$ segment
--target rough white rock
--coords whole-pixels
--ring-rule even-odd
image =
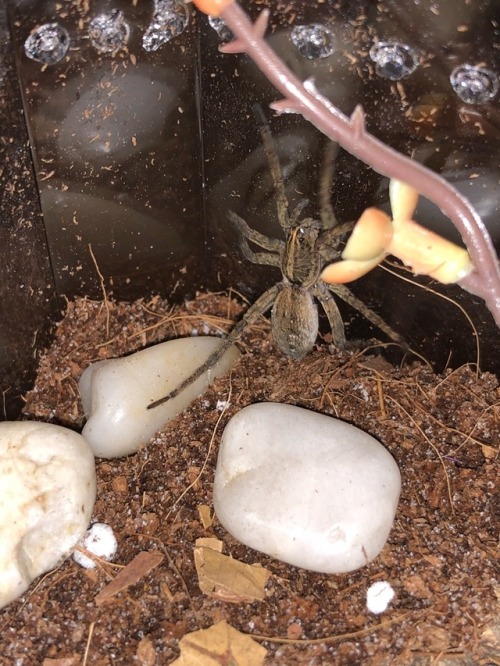
[[[271,403],[262,403],[246,407],[230,420],[223,434],[214,481],[214,508],[219,521],[237,539],[248,546],[296,566],[325,573],[341,573],[357,569],[374,559],[384,546],[392,525],[400,493],[400,473],[392,456],[377,440],[355,427],[333,418],[296,407]]]
[[[46,423],[28,422],[0,422],[0,608],[22,594],[36,577],[54,568],[71,553],[87,528],[92,512],[96,495],[96,486],[94,457],[89,445],[82,436],[68,429]]]
[[[135,452],[149,441],[154,434],[168,421],[184,410],[197,397],[202,394],[212,380],[228,371],[235,363],[240,354],[234,346],[228,350],[217,365],[203,375],[175,398],[156,408],[148,410],[147,405],[169,393],[198,367],[203,364],[222,342],[221,338],[209,337],[190,337],[165,342],[122,358],[96,362],[85,370],[79,382],[79,387],[84,410],[88,418],[82,433],[89,442],[97,457],[110,458],[128,455]]]

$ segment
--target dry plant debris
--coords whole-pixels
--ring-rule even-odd
[[[224,620],[207,629],[190,633],[183,637],[180,642],[181,656],[172,663],[176,666],[225,666],[229,664],[233,666],[261,666],[264,662],[266,650],[248,636],[229,626]]]
[[[217,539],[209,538],[197,539],[194,551],[194,558],[201,591],[208,595],[220,600],[233,603],[248,602],[265,599],[265,586],[272,572],[257,564],[251,565],[240,562],[222,553],[223,542]]]
[[[113,580],[96,595],[94,601],[97,607],[107,602],[120,592],[139,581],[139,580],[162,562],[164,558],[163,554],[158,551],[152,551],[150,552],[142,552],[135,556],[132,561],[123,568]]]
[[[0,611],[3,664],[154,665],[174,663],[192,633],[222,624],[258,641],[267,651],[265,665],[319,664],[487,665],[500,663],[497,562],[498,532],[498,450],[500,415],[500,390],[496,377],[465,366],[437,376],[421,361],[394,368],[380,354],[376,344],[343,351],[331,349],[326,338],[300,363],[277,354],[265,319],[246,330],[242,344],[245,353],[230,375],[216,380],[211,388],[133,457],[97,461],[98,496],[93,519],[111,525],[119,541],[116,562],[84,571],[71,558],[37,582],[24,597]],[[242,546],[225,532],[210,511],[213,475],[220,435],[229,418],[246,405],[261,401],[287,402],[344,419],[374,435],[391,451],[401,469],[403,488],[395,524],[382,554],[367,567],[349,574],[330,576],[297,569]],[[83,421],[76,384],[85,366],[96,360],[119,356],[167,338],[193,334],[217,334],[228,330],[244,308],[240,303],[221,294],[200,294],[195,300],[173,308],[159,298],[131,303],[95,302],[84,299],[69,303],[53,344],[41,362],[35,387],[26,398],[24,418],[47,420],[79,429]],[[270,572],[263,600],[229,602],[201,592],[194,558],[199,538],[220,539],[232,560],[249,565],[257,563]],[[127,570],[141,553],[158,553],[155,567],[142,567],[102,604],[96,603],[121,564]],[[388,580],[397,595],[383,616],[373,616],[366,608],[366,589],[377,580]]]

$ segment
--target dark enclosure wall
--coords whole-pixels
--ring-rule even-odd
[[[48,0],[9,2],[11,24],[15,41],[18,73],[31,141],[52,265],[58,292],[71,298],[76,294],[100,297],[99,279],[92,257],[93,253],[106,282],[116,298],[132,299],[153,291],[170,290],[179,278],[181,267],[197,270],[194,257],[202,251],[204,240],[201,194],[199,121],[197,111],[197,40],[195,20],[190,19],[181,35],[156,50],[148,52],[141,43],[153,15],[153,2],[66,2],[62,4]],[[92,36],[92,19],[121,12],[128,32],[126,47],[111,53]],[[35,56],[41,32],[55,23],[60,31],[61,49],[68,48],[63,58],[53,63],[59,55],[47,54],[48,64],[30,58],[26,39],[37,29],[38,40],[30,49]]]
[[[11,41],[3,13],[3,31],[2,130],[4,205],[2,209],[2,388],[7,403],[25,389],[58,311],[55,298],[101,298],[100,272],[106,288],[117,299],[130,300],[158,293],[174,301],[193,295],[197,289],[234,289],[251,300],[281,277],[273,268],[250,265],[242,256],[227,214],[232,209],[263,234],[280,236],[273,186],[253,107],[258,104],[268,118],[282,166],[290,207],[307,198],[306,214],[316,218],[326,139],[298,115],[275,116],[268,105],[280,97],[247,56],[219,54],[218,45],[230,38],[226,27],[197,12],[191,4],[177,8],[170,41],[157,45],[154,34],[155,12],[171,0],[128,2],[109,0],[61,3],[47,0],[7,0]],[[497,247],[500,243],[500,117],[498,87],[500,68],[500,5],[494,0],[391,1],[362,0],[269,2],[241,2],[254,19],[265,5],[272,10],[267,40],[300,78],[314,77],[318,89],[348,115],[361,102],[371,133],[442,174],[470,198],[486,223]],[[351,285],[356,295],[378,312],[439,370],[476,360],[476,336],[462,309],[379,268]],[[388,210],[388,182],[340,149],[336,155],[330,193],[339,222],[356,220],[366,207],[375,205]],[[483,303],[454,286],[431,285],[432,289],[457,302],[469,314],[480,333],[482,369],[499,370],[499,332]],[[25,45],[31,34],[55,22],[63,55],[55,63],[32,60],[37,44]],[[458,242],[453,225],[431,204],[421,200],[415,219]],[[378,335],[359,314],[340,304],[351,340]],[[94,28],[105,16],[116,27],[107,44]],[[11,295],[24,284],[25,302]],[[109,49],[111,38],[119,48]]]
[[[0,419],[16,418],[22,406],[21,395],[29,388],[34,376],[40,352],[49,341],[51,330],[59,315],[55,287],[28,140],[17,76],[14,64],[14,52],[8,29],[5,6],[0,3],[0,233],[0,363],[1,390]]]

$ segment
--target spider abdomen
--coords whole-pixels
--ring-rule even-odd
[[[309,291],[299,285],[284,283],[275,300],[271,314],[272,333],[276,343],[282,353],[298,360],[304,357],[313,347],[318,334],[318,311],[313,297]]]

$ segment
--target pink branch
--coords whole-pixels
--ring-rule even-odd
[[[484,299],[496,322],[500,328],[500,266],[490,237],[484,224],[468,200],[443,178],[422,165],[399,153],[365,131],[364,113],[361,106],[357,106],[350,118],[345,115],[317,91],[311,79],[302,83],[266,43],[264,37],[269,14],[269,10],[264,10],[254,25],[236,2],[231,2],[219,13],[236,37],[235,41],[220,48],[225,53],[247,53],[268,79],[286,98],[271,105],[278,112],[300,113],[323,133],[353,155],[363,161],[380,174],[406,182],[427,198],[435,203],[453,222],[461,234],[475,268],[471,274],[459,282],[461,287]]]

